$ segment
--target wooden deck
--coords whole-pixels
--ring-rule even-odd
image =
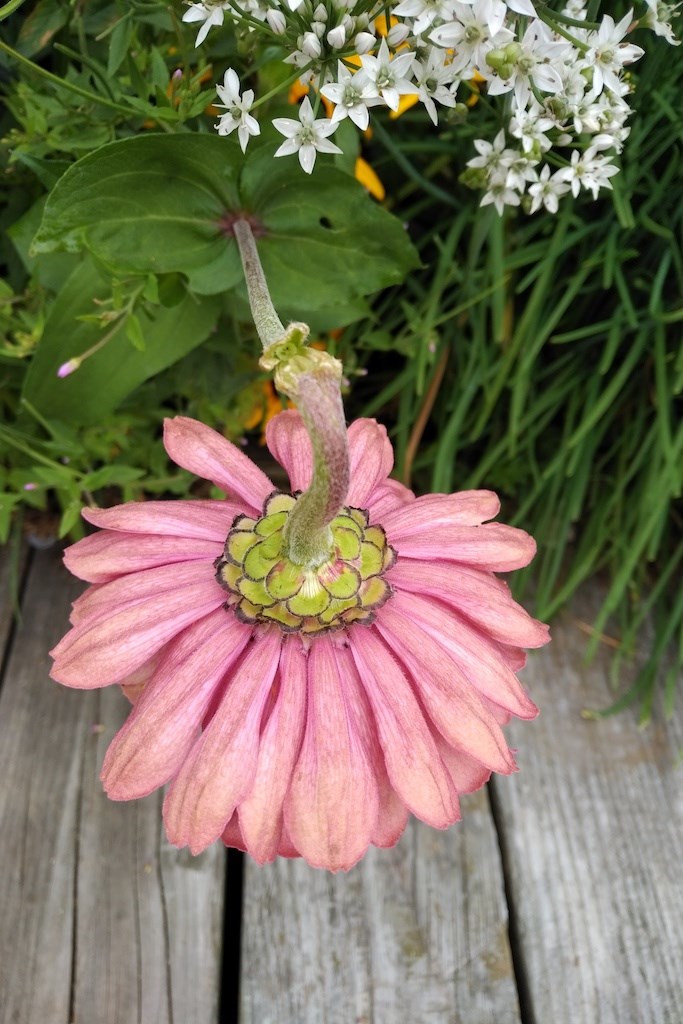
[[[522,771],[463,801],[463,822],[444,834],[414,824],[393,851],[373,851],[349,874],[335,877],[286,860],[262,869],[217,845],[197,859],[168,845],[161,830],[159,795],[131,804],[110,804],[99,791],[98,772],[105,748],[127,713],[127,703],[116,690],[74,693],[49,681],[47,651],[65,629],[70,602],[79,590],[54,550],[30,554],[22,590],[22,622],[14,628],[7,599],[0,601],[0,647],[6,651],[0,705],[0,1024],[435,1024],[683,1024],[683,769],[677,766],[683,744],[683,715],[639,731],[630,712],[597,723],[584,720],[580,709],[611,702],[605,660],[582,667],[583,636],[569,614],[555,626],[553,645],[531,657],[524,681],[543,711],[538,721],[510,728]],[[581,618],[590,619],[589,594],[581,606]],[[0,573],[0,593],[7,593],[7,569]]]

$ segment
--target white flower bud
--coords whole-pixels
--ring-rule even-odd
[[[301,41],[300,48],[305,54],[311,58],[315,59],[320,57],[322,52],[321,44],[317,36],[314,32],[306,32],[303,36]]]
[[[398,23],[390,29],[387,35],[387,42],[390,48],[394,49],[406,40],[410,33],[408,26],[402,23]]]
[[[316,21],[311,24],[311,31],[319,38],[317,39],[322,39],[325,33],[326,27],[323,23]]]
[[[346,31],[344,26],[342,23],[327,33],[327,42],[334,48],[339,48],[343,47],[346,41]]]
[[[319,4],[314,11],[313,16],[316,21],[327,22],[327,12],[326,8],[323,4]]]
[[[355,21],[358,31],[363,31],[368,27],[369,23],[369,18],[367,14],[361,13],[356,17]]]
[[[286,30],[286,19],[284,13],[280,10],[271,8],[266,13],[266,19],[272,31],[279,35],[284,34]]]
[[[355,21],[347,12],[343,17],[341,23],[344,27],[346,34],[347,38],[353,33],[355,25]]]
[[[354,46],[357,54],[361,55],[366,54],[377,46],[376,38],[370,33],[366,32],[361,32],[356,35],[354,42]]]

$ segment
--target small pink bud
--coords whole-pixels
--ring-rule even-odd
[[[82,361],[79,357],[74,357],[60,366],[57,372],[57,376],[60,378],[64,378],[77,370],[80,366]]]
[[[34,482],[28,482],[23,485],[23,489],[26,491],[32,491],[36,489],[38,485]]]

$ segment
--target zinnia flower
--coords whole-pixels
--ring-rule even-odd
[[[526,565],[534,555],[534,541],[521,530],[488,522],[500,509],[496,495],[484,490],[419,497],[389,477],[394,457],[385,429],[372,420],[357,420],[348,429],[351,481],[345,506],[331,524],[333,558],[311,571],[289,563],[282,555],[282,532],[298,493],[310,484],[311,444],[298,412],[285,411],[267,425],[268,447],[288,473],[293,495],[277,493],[271,481],[243,452],[206,426],[182,416],[165,422],[165,446],[172,460],[227,492],[227,500],[151,501],[83,511],[86,520],[103,529],[68,548],[64,561],[72,572],[93,585],[74,603],[71,630],[54,650],[53,678],[72,687],[93,688],[120,683],[137,693],[133,710],[108,750],[101,775],[108,795],[117,800],[140,798],[170,781],[163,812],[170,841],[197,854],[219,838],[264,863],[278,856],[302,856],[314,867],[336,870],[351,868],[372,844],[385,848],[397,842],[410,814],[441,830],[459,820],[459,795],[479,788],[493,772],[511,773],[516,766],[501,729],[511,715],[530,720],[537,712],[515,676],[526,660],[520,648],[542,646],[548,631],[512,600],[507,586],[493,575]]]

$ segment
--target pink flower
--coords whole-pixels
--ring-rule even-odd
[[[54,649],[53,678],[72,687],[93,688],[120,682],[138,693],[134,709],[108,750],[101,775],[108,795],[117,801],[142,797],[170,781],[163,812],[170,841],[198,853],[220,837],[264,863],[279,855],[304,857],[311,865],[335,871],[352,867],[371,845],[395,845],[411,813],[440,830],[459,820],[459,795],[481,787],[493,771],[508,774],[516,767],[500,727],[513,715],[529,720],[538,712],[514,675],[526,662],[521,648],[546,644],[548,631],[512,600],[507,586],[493,575],[527,565],[536,550],[533,540],[521,530],[487,522],[499,512],[498,498],[489,490],[419,497],[389,477],[394,457],[385,429],[372,420],[357,420],[348,429],[352,477],[346,507],[332,525],[336,557],[313,573],[302,573],[281,559],[279,539],[294,499],[274,494],[273,483],[236,447],[201,423],[181,417],[166,422],[165,446],[173,461],[225,490],[228,500],[152,501],[84,511],[85,519],[103,529],[67,549],[67,568],[93,585],[74,603],[71,630]],[[294,494],[309,485],[312,461],[310,443],[298,413],[287,410],[268,423],[267,445],[288,473]]]

